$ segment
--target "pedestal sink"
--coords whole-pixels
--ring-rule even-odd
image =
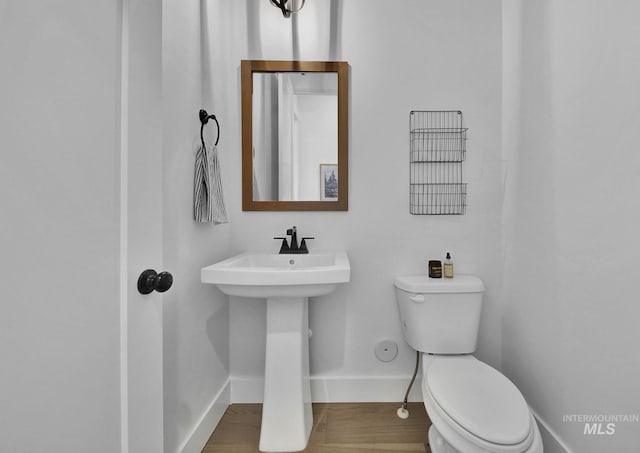
[[[244,253],[201,269],[201,282],[215,284],[225,293],[234,296],[264,298],[267,302],[267,323],[265,367],[265,386],[259,449],[264,452],[287,452],[303,450],[307,445],[313,422],[312,416],[309,371],[308,314],[308,298],[328,294],[339,284],[350,281],[350,262],[345,252],[326,252],[300,255],[257,253]]]

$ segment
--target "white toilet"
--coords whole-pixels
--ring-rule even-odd
[[[427,412],[432,422],[428,435],[432,453],[543,453],[543,447],[537,424],[523,396],[513,383],[498,371],[473,357],[476,346],[484,285],[478,277],[467,275],[457,275],[452,279],[433,279],[426,276],[408,276],[396,278],[395,283],[401,321],[405,338],[409,345],[422,353],[422,391]]]

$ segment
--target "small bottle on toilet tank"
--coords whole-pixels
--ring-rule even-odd
[[[453,262],[451,258],[451,256],[449,252],[447,252],[446,257],[443,263],[443,274],[445,278],[453,278],[454,276]]]

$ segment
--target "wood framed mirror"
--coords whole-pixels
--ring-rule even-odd
[[[348,62],[241,60],[242,108],[242,195],[243,211],[348,211]]]

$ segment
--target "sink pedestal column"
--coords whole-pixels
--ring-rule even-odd
[[[308,303],[308,298],[267,298],[267,320],[264,398],[259,448],[263,452],[291,452],[304,450],[309,439],[313,422],[309,372]]]

